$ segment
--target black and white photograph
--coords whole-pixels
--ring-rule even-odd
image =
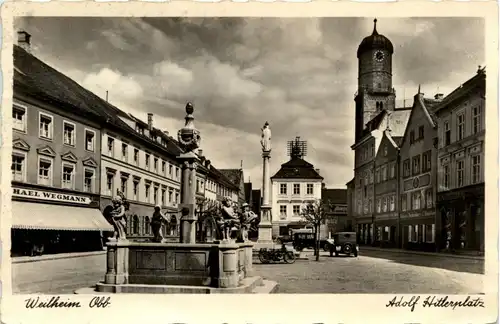
[[[9,260],[12,295],[27,295],[20,306],[26,311],[41,308],[70,308],[78,297],[101,296],[95,302],[104,308],[124,296],[148,300],[182,294],[229,294],[262,295],[329,294],[339,299],[352,294],[381,296],[380,311],[412,313],[415,307],[446,307],[466,312],[483,308],[486,293],[498,295],[497,200],[498,193],[487,186],[497,184],[497,53],[488,53],[487,18],[479,16],[410,15],[390,16],[376,10],[353,16],[258,16],[176,15],[113,16],[113,12],[90,15],[13,15],[9,53],[10,72],[3,74],[12,91],[4,100],[4,147],[10,147],[2,163],[11,165],[11,173],[3,172],[3,186],[9,186],[9,210],[1,215],[8,220],[9,241],[2,252]]]

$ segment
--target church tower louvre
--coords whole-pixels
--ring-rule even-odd
[[[360,138],[367,123],[383,110],[394,110],[395,106],[395,91],[392,84],[392,56],[394,52],[394,47],[390,40],[383,35],[378,33],[377,28],[377,19],[374,19],[374,25],[372,34],[364,38],[360,44],[357,51],[358,65],[358,90],[355,99],[356,107],[355,120],[355,137],[356,143]]]

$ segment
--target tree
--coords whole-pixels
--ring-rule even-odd
[[[314,227],[315,243],[315,251],[316,261],[319,261],[320,241],[319,232],[321,224],[324,224],[329,217],[329,211],[331,208],[331,202],[326,202],[320,199],[314,201],[308,202],[301,212],[301,216],[303,217],[306,222]]]

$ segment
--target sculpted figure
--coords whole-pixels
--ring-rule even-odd
[[[117,240],[126,239],[126,230],[125,207],[121,196],[117,196],[112,200],[113,208],[110,214],[112,223],[115,230],[113,239]]]
[[[219,221],[219,226],[223,235],[223,240],[227,240],[231,238],[231,233],[234,229],[234,228],[239,226],[240,222],[237,215],[234,210],[232,206],[231,202],[229,198],[225,198],[222,203],[221,213],[223,217]]]
[[[158,205],[154,207],[154,212],[152,217],[151,226],[153,234],[153,242],[162,242],[163,240],[163,236],[161,232],[161,227],[164,222],[169,223],[170,221],[168,215],[161,212],[161,209],[159,205]]]
[[[271,131],[269,127],[269,124],[266,120],[266,122],[261,130],[262,130],[262,133],[261,138],[262,136],[261,143],[263,152],[270,152],[271,150]]]
[[[248,231],[254,227],[258,217],[254,212],[250,210],[250,206],[246,203],[245,202],[242,206],[241,223],[241,234],[243,241],[247,241],[248,239]]]

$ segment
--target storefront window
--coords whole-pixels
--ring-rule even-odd
[[[434,231],[435,225],[433,224],[427,225],[425,225],[425,242],[429,243],[433,243],[434,241]]]
[[[390,197],[390,211],[394,211],[395,209],[395,197],[396,196],[392,195]]]
[[[377,198],[376,203],[377,207],[376,205],[376,209],[377,213],[380,213],[381,211],[381,198]]]
[[[402,194],[401,197],[401,210],[404,211],[402,212],[407,211],[407,196],[406,194]]]
[[[433,203],[432,190],[430,190],[430,189],[426,191],[426,206],[427,208],[431,208],[433,207]]]
[[[385,226],[383,232],[383,239],[384,241],[388,241],[390,240],[389,227],[387,226]]]

